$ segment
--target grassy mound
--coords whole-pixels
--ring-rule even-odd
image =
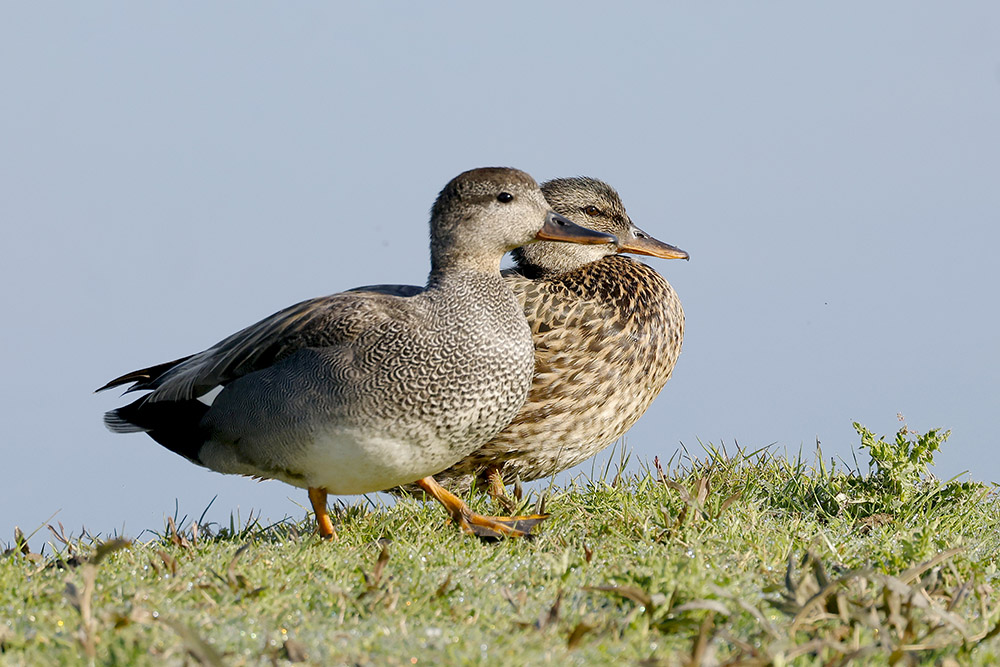
[[[359,505],[337,508],[338,540],[324,544],[313,535],[310,520],[222,527],[182,522],[148,542],[67,537],[54,529],[49,556],[32,553],[19,535],[0,559],[0,664],[119,663],[285,664],[569,663],[714,664],[995,664],[1000,658],[1000,599],[996,593],[1000,511],[995,493],[981,483],[935,480],[925,470],[948,433],[911,434],[905,427],[890,441],[857,427],[871,462],[867,471],[784,458],[768,453],[712,451],[707,459],[584,481],[548,491],[543,504],[552,514],[535,540],[485,544],[457,533],[437,505],[407,500],[381,510]],[[478,511],[497,512],[493,501],[479,497],[472,502]]]

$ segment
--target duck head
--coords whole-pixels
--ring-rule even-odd
[[[599,246],[569,246],[565,244],[538,243],[518,248],[512,254],[520,268],[531,268],[534,272],[543,274],[569,271],[609,255],[622,252],[647,255],[668,259],[689,259],[689,253],[654,238],[633,224],[616,190],[606,183],[597,179],[585,177],[553,179],[541,185],[541,189],[547,201],[557,213],[591,229],[612,234],[618,239],[615,244]]]
[[[552,211],[536,181],[524,171],[508,168],[481,168],[464,172],[448,183],[439,195],[431,211],[431,251],[432,271],[458,266],[472,269],[498,271],[500,260],[505,253],[515,248],[543,240],[557,247],[565,244],[550,242],[557,241],[613,247],[618,239],[611,233],[587,229]]]

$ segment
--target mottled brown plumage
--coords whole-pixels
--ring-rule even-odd
[[[624,434],[647,409],[669,379],[682,346],[685,317],[677,295],[666,280],[650,267],[614,252],[636,252],[670,258],[687,258],[687,254],[653,239],[632,224],[616,191],[597,179],[575,178],[550,181],[541,187],[553,209],[580,224],[618,236],[618,247],[589,248],[541,243],[514,251],[518,267],[505,272],[505,279],[523,305],[532,332],[536,355],[535,374],[528,398],[515,419],[492,440],[434,478],[451,491],[465,492],[475,480],[477,488],[487,488],[493,471],[499,471],[504,483],[537,479],[576,465],[602,450]]]

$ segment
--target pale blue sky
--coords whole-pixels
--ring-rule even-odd
[[[210,519],[258,510],[271,519],[304,515],[305,493],[276,482],[256,483],[199,469],[142,436],[116,436],[103,429],[101,414],[121,400],[92,390],[119,373],[192,353],[294,301],[370,283],[422,283],[428,269],[426,214],[438,190],[459,171],[488,164],[520,167],[539,179],[588,174],[616,185],[637,225],[692,254],[690,263],[650,260],[678,290],[687,312],[687,337],[673,380],[628,438],[637,458],[670,457],[682,443],[698,454],[698,441],[812,451],[818,437],[827,455],[852,458],[855,419],[882,433],[895,432],[900,411],[914,428],[949,427],[954,434],[938,458],[941,477],[969,470],[981,481],[1000,480],[996,425],[1000,404],[1000,339],[996,292],[1000,275],[1000,4],[815,3],[635,4],[625,10],[602,2],[445,4],[121,3],[7,4],[0,25],[0,213],[2,344],[0,539],[10,541],[15,523],[30,533],[54,513],[72,532],[159,529],[178,501],[181,513],[197,516],[218,493]]]

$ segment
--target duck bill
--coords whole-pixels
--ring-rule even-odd
[[[600,244],[617,243],[618,239],[613,235],[591,230],[576,224],[562,216],[551,211],[547,213],[543,227],[535,236],[539,240],[571,242],[581,244]]]
[[[630,239],[618,242],[619,252],[652,256],[665,259],[681,259],[688,260],[690,256],[687,252],[676,247],[660,241],[637,229],[635,231],[637,235]]]

